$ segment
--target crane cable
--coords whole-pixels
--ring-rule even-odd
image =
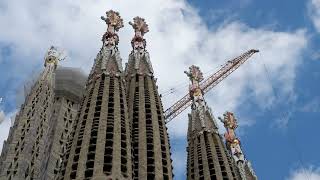
[[[302,156],[301,152],[298,147],[294,138],[289,138],[290,141],[291,139],[292,146],[294,146],[296,147],[292,149],[295,149],[297,154],[298,154],[298,161],[300,165],[301,169],[302,167],[302,171],[307,179],[308,180],[310,180],[310,177],[309,172],[308,174],[303,166]],[[265,72],[266,75],[271,87],[273,95],[276,99],[279,99],[279,95],[276,92],[276,90],[272,84],[272,83],[269,71],[265,63],[261,62],[264,68]],[[287,120],[288,122],[290,118],[289,114],[292,113],[292,109],[289,109],[289,110],[285,112],[286,111],[280,111],[284,113],[280,114],[280,120],[284,120],[287,116],[288,120]],[[260,55],[260,59],[262,62],[261,53]],[[273,104],[273,102],[271,106],[272,108]]]

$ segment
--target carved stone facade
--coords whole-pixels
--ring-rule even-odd
[[[38,79],[31,88],[25,99],[25,103],[21,107],[16,117],[13,125],[10,129],[9,136],[4,145],[1,156],[2,162],[0,166],[0,180],[17,179],[17,180],[32,179],[39,179],[46,174],[54,175],[54,170],[47,171],[52,163],[46,164],[48,158],[54,162],[59,161],[59,157],[64,146],[64,138],[69,135],[69,128],[63,125],[60,125],[54,128],[54,124],[60,124],[64,119],[62,109],[66,110],[66,118],[68,122],[73,123],[75,117],[70,114],[75,115],[77,110],[77,102],[75,98],[81,99],[78,93],[72,97],[68,96],[73,93],[69,88],[62,85],[58,86],[62,79],[55,78],[59,74],[56,69],[60,57],[59,53],[55,47],[51,47],[45,58],[45,69],[40,75]],[[80,83],[77,87],[80,96],[84,85]],[[57,131],[66,131],[60,133],[64,135],[59,137]],[[54,155],[53,149],[57,149],[56,152],[57,156]],[[82,76],[77,76],[78,81]],[[67,82],[72,84],[72,80]],[[65,73],[70,70],[64,70]],[[54,179],[52,178],[44,178],[47,179]],[[60,113],[57,117],[58,111]],[[59,92],[56,91],[60,88]]]
[[[131,123],[131,130],[133,154],[133,167],[134,175],[133,179],[138,180],[154,179],[161,180],[169,180],[173,179],[172,166],[172,161],[170,157],[170,150],[169,139],[163,115],[163,109],[156,82],[153,75],[153,71],[148,53],[146,49],[146,42],[143,36],[148,31],[148,27],[143,18],[135,17],[133,23],[130,23],[133,27],[135,31],[135,35],[132,41],[132,45],[133,49],[129,57],[128,63],[126,68],[127,97],[128,101],[129,119]]]
[[[79,111],[79,115],[76,120],[76,125],[73,137],[69,141],[67,146],[60,179],[114,179],[132,179],[132,172],[130,128],[127,111],[127,106],[124,82],[124,78],[122,70],[120,54],[117,47],[118,41],[118,36],[116,33],[122,26],[122,20],[117,12],[112,11],[108,11],[106,18],[102,18],[108,25],[107,31],[103,37],[103,46],[97,56],[87,82],[85,94]]]

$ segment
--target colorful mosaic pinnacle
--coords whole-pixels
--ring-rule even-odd
[[[124,26],[123,24],[123,20],[119,14],[119,13],[112,10],[106,12],[106,17],[101,16],[101,19],[105,21],[108,27],[107,26],[107,31],[104,35],[102,40],[105,44],[106,45],[112,47],[110,46],[114,46],[118,45],[119,42],[119,38],[117,34],[115,33],[117,32]]]

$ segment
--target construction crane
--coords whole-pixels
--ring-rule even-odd
[[[237,57],[233,59],[228,61],[225,65],[223,65],[221,69],[200,83],[200,87],[204,95],[206,93],[218,84],[229,75],[238,68],[254,54],[260,51],[258,50],[252,49],[248,51]],[[168,123],[174,118],[177,116],[188,107],[192,104],[192,100],[189,94],[186,94],[186,95],[175,103],[169,108],[164,112],[164,114],[165,122]]]

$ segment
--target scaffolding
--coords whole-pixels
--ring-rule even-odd
[[[78,68],[62,67],[58,67],[55,72],[55,93],[57,97],[61,96],[66,97],[76,102],[80,102],[80,100],[82,97],[84,89],[84,87],[86,79],[86,75]]]

